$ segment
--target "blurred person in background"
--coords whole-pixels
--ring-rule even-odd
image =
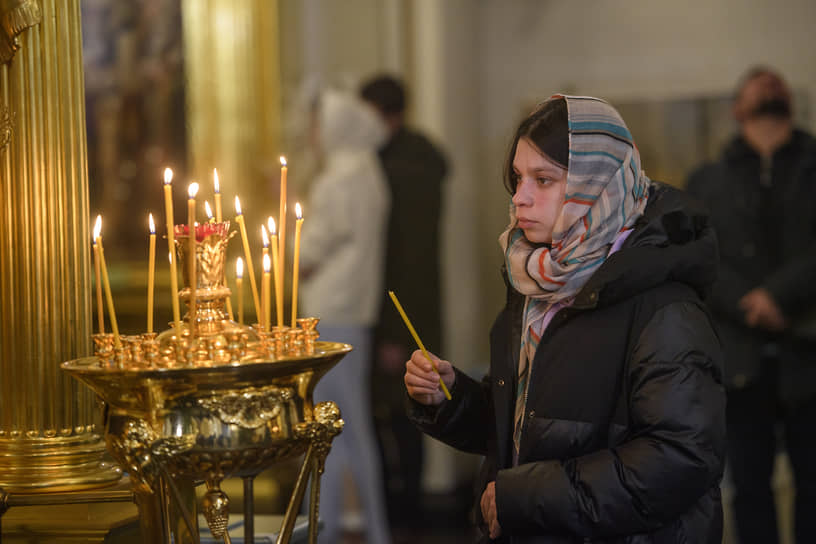
[[[320,317],[319,329],[322,340],[350,343],[354,349],[320,380],[314,392],[314,402],[334,401],[340,408],[345,427],[333,441],[321,481],[320,516],[325,525],[319,536],[320,543],[335,544],[341,542],[341,522],[344,511],[344,474],[350,470],[361,504],[367,542],[377,544],[390,542],[385,505],[380,460],[373,430],[370,400],[371,333],[378,317],[383,288],[385,241],[390,198],[387,184],[376,152],[387,136],[386,127],[374,110],[352,94],[330,90],[320,95],[313,111],[312,128],[313,140],[323,158],[323,167],[311,187],[308,210],[309,218],[303,225],[301,251],[303,314]]]
[[[795,487],[795,532],[797,543],[816,542],[816,350],[816,339],[806,323],[816,304],[816,139],[793,125],[791,92],[785,81],[772,68],[758,67],[749,70],[738,85],[732,110],[740,131],[727,145],[719,159],[701,167],[691,175],[686,189],[708,206],[719,240],[721,258],[718,279],[710,303],[724,347],[727,389],[728,461],[735,492],[733,505],[740,542],[770,544],[778,542],[775,504],[771,481],[777,450],[786,448],[793,468]]]
[[[360,88],[361,97],[376,108],[388,127],[388,139],[378,152],[391,192],[391,207],[386,248],[385,287],[395,292],[405,305],[413,323],[429,349],[441,351],[442,335],[439,241],[443,180],[448,169],[444,154],[422,134],[405,125],[406,94],[402,81],[387,75],[380,75],[367,80]],[[374,362],[372,377],[372,398],[375,427],[383,463],[388,511],[392,527],[408,530],[422,514],[421,488],[423,460],[423,436],[406,417],[402,379],[405,361],[416,346],[409,332],[383,290],[380,316],[375,332]]]
[[[611,105],[597,98],[555,96],[542,103],[518,126],[507,160],[505,184],[511,194],[510,223],[498,239],[505,259],[507,303],[491,330],[490,374],[479,382],[432,354],[439,374],[418,349],[407,363],[404,381],[411,400],[409,415],[422,430],[455,448],[487,457],[478,484],[477,520],[486,540],[522,544],[694,542],[720,544],[722,537],[721,481],[725,452],[725,405],[720,344],[702,300],[716,277],[716,238],[705,217],[682,192],[650,180],[641,169],[639,153],[623,120]],[[441,378],[452,393],[447,401],[438,384]]]

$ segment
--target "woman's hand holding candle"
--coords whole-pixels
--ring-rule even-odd
[[[452,387],[455,380],[455,373],[452,366],[448,361],[442,360],[433,355],[418,349],[414,351],[410,359],[406,364],[406,371],[404,377],[404,382],[409,395],[420,404],[432,406],[439,405],[445,399],[451,399],[447,387]]]
[[[425,349],[424,345],[418,335],[411,322],[393,291],[387,291],[391,299],[421,351],[421,353],[428,361],[432,368],[438,375],[438,382],[444,393],[444,397],[450,400],[451,396],[439,370],[437,369],[434,361]],[[451,378],[451,384],[454,382]],[[405,385],[408,386],[407,380]],[[407,372],[406,374],[406,381],[407,379]]]

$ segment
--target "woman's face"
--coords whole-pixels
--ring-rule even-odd
[[[521,138],[518,142],[513,162],[513,168],[516,179],[516,186],[512,201],[515,206],[519,225],[528,240],[535,243],[551,243],[553,227],[563,205],[568,171],[542,155],[528,138]]]

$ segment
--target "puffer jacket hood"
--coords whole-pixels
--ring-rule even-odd
[[[321,94],[318,108],[319,138],[322,149],[329,155],[339,152],[357,150],[375,150],[385,143],[388,135],[386,126],[374,109],[350,94],[334,90],[327,90]]]
[[[634,226],[634,230],[620,251],[610,256],[577,295],[573,307],[577,309],[608,306],[668,281],[676,281],[692,287],[703,298],[707,295],[717,277],[718,247],[716,236],[707,216],[695,201],[679,190],[653,181],[650,190],[647,207]]]

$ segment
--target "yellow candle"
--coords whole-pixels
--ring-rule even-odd
[[[236,280],[238,303],[238,316],[239,324],[244,325],[244,312],[243,289],[243,260],[239,256],[236,261]]]
[[[248,241],[244,219],[241,209],[239,198],[235,196],[235,203],[236,220],[238,224],[241,235],[246,261],[254,303],[256,315],[259,323],[263,318],[261,311],[261,306],[255,279],[250,247]]]
[[[267,256],[269,253],[269,239],[266,228],[262,224],[261,228],[262,246],[262,256]]]
[[[171,300],[173,313],[174,327],[177,334],[180,334],[181,328],[180,310],[178,296],[178,286],[174,230],[174,221],[171,182],[174,174],[170,168],[166,168],[164,172],[164,190],[168,247],[170,255]]]
[[[216,169],[214,167],[213,172],[214,195],[215,209],[215,219],[218,223],[222,222],[222,216],[221,197],[219,179]]]
[[[278,239],[279,239],[279,264],[280,288],[281,293],[283,292],[284,282],[285,252],[286,242],[285,244],[287,201],[287,162],[285,156],[280,156],[281,168],[281,176],[280,199]],[[282,325],[282,319],[279,319],[279,325]]]
[[[102,294],[102,287],[100,273],[100,262],[99,251],[97,243],[97,239],[101,230],[101,215],[98,215],[96,219],[93,235],[93,245],[94,261],[97,305],[98,331],[100,334],[105,332],[104,321],[104,314]]]
[[[268,331],[271,326],[271,289],[267,289],[262,295],[262,303],[264,311],[264,319],[263,323]],[[269,259],[269,238],[266,229],[262,224],[261,228],[262,246],[263,244],[262,253],[262,263]]]
[[[275,285],[276,310],[277,322],[278,327],[283,327],[283,298],[282,291],[281,272],[279,264],[278,251],[278,237],[276,233],[276,227],[273,217],[268,217],[268,224],[271,235],[271,250],[273,257],[273,269]]]
[[[434,361],[430,356],[424,346],[417,333],[393,291],[387,291],[395,306],[424,356],[430,361],[433,368],[436,373],[439,374],[439,372]],[[439,375],[439,382],[446,398],[451,401],[451,396],[445,384]]]
[[[197,285],[196,272],[196,249],[195,208],[196,203],[195,198],[199,188],[198,183],[194,182],[188,186],[188,221],[189,281],[190,294],[189,311],[189,329],[192,336],[195,336],[196,310],[196,289]]]
[[[291,327],[296,327],[298,295],[299,263],[300,241],[301,230],[303,221],[301,206],[297,202],[295,207],[296,213],[296,221],[294,247],[293,264],[292,296],[291,313]]]
[[[221,223],[223,219],[222,212],[222,204],[219,179],[217,171],[214,167],[213,172],[214,197],[215,207],[215,220],[217,223]],[[233,309],[231,303],[231,297],[226,297],[226,307],[230,321],[234,321]]]
[[[117,319],[116,319],[113,301],[107,271],[101,234],[101,218],[98,223],[99,231],[95,233],[100,260],[100,266],[108,309],[109,316],[114,336],[115,348],[121,348]]]
[[[271,265],[269,255],[267,254],[263,256],[263,282],[262,289],[263,297],[264,317],[262,325],[265,332],[270,330],[271,317],[269,293],[270,293],[270,273]]]
[[[153,333],[153,315],[155,266],[155,247],[156,241],[155,226],[152,214],[151,212],[149,215],[149,227],[150,231],[149,240],[149,259],[148,282],[147,333]]]

